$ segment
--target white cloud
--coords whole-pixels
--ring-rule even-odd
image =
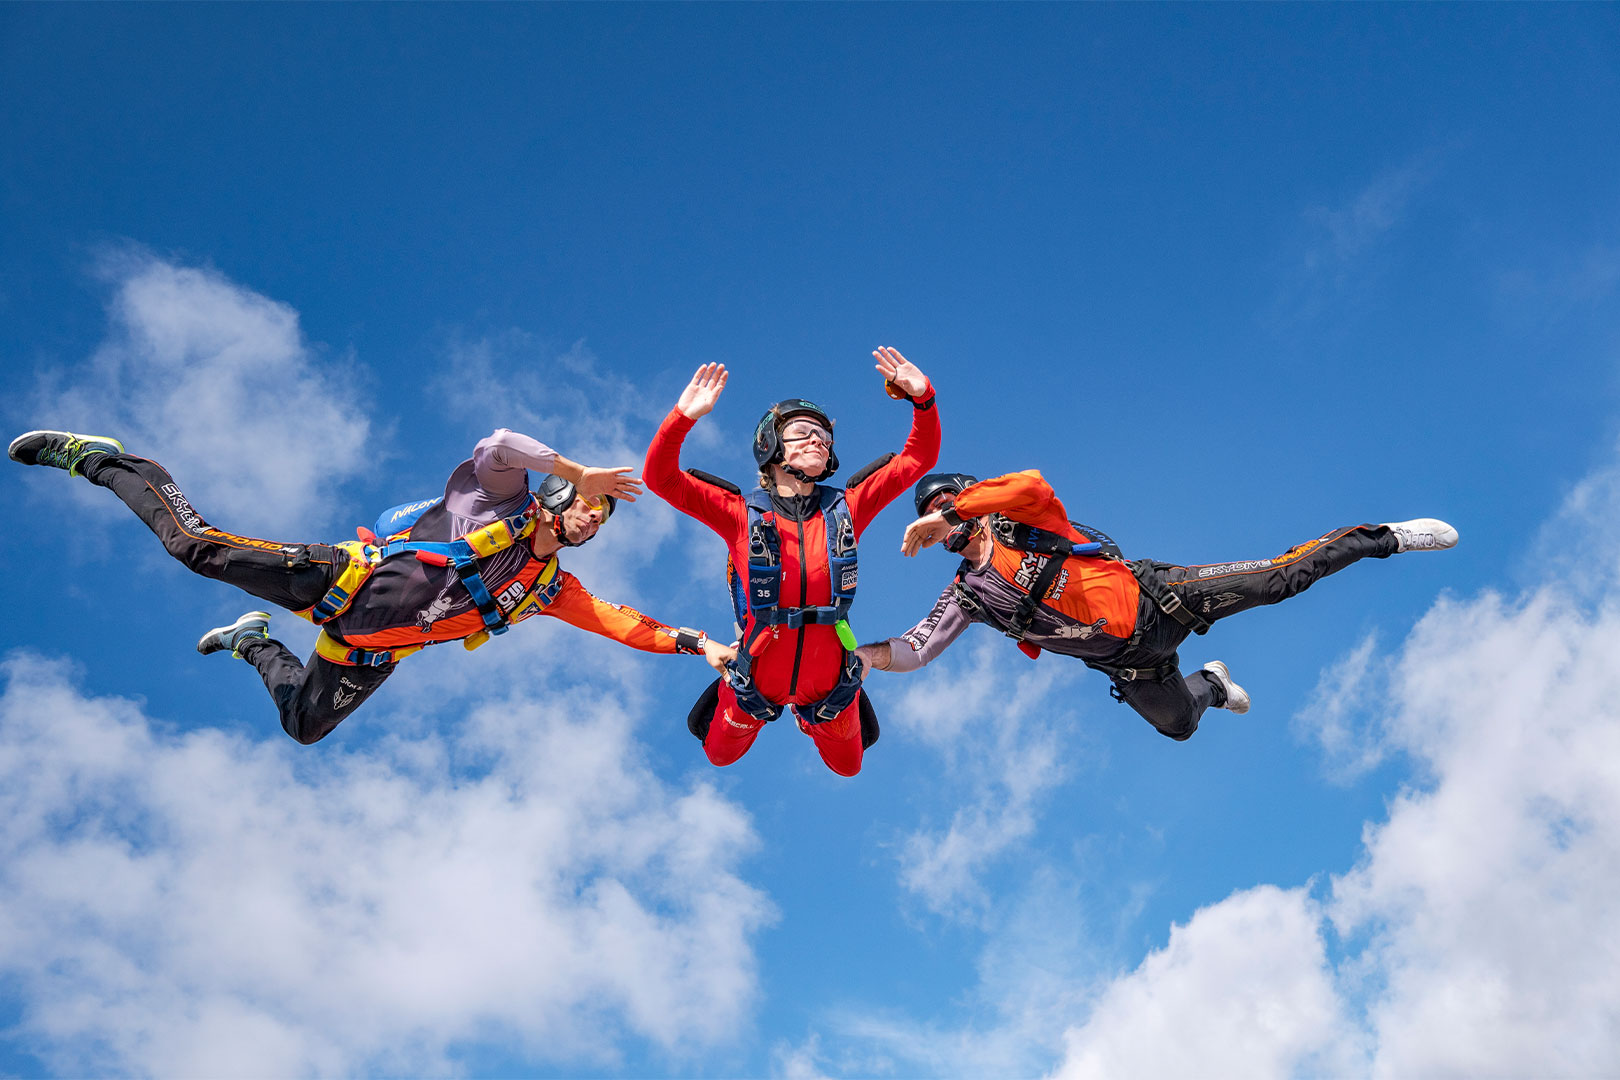
[[[1324,678],[1323,686],[1363,703],[1360,729],[1338,717],[1342,742],[1374,756],[1403,752],[1416,778],[1391,801],[1386,819],[1366,824],[1359,864],[1335,880],[1320,911],[1302,891],[1260,886],[1202,910],[1136,971],[1112,987],[1099,1009],[1072,1031],[1063,1075],[1182,1074],[1155,1039],[1115,1040],[1108,1032],[1152,1029],[1173,999],[1193,1007],[1192,986],[1211,994],[1221,984],[1266,996],[1265,1024],[1239,1020],[1236,1035],[1221,1025],[1174,1031],[1174,1053],[1207,1063],[1204,1074],[1283,1075],[1346,1072],[1377,1076],[1612,1076],[1620,1054],[1620,932],[1611,915],[1620,884],[1620,709],[1612,690],[1613,657],[1620,653],[1620,528],[1620,500],[1609,470],[1580,485],[1556,523],[1558,534],[1588,560],[1573,578],[1568,566],[1515,600],[1489,592],[1469,601],[1442,598],[1389,660],[1374,658],[1366,641]],[[1325,968],[1320,939],[1331,928],[1344,943],[1344,954]],[[1337,987],[1337,1008],[1322,998],[1329,981]]]
[[[1319,231],[1318,241],[1305,253],[1304,263],[1309,269],[1332,271],[1361,255],[1398,224],[1414,194],[1433,177],[1434,167],[1428,160],[1420,159],[1385,171],[1374,178],[1345,204],[1336,207],[1318,206],[1307,209],[1305,216]]]
[[[89,361],[64,375],[49,375],[34,404],[33,425],[117,435],[131,452],[162,462],[207,518],[225,530],[292,536],[319,523],[332,493],[344,480],[373,467],[366,387],[369,376],[352,356],[330,356],[305,342],[293,309],[234,283],[215,270],[178,265],[133,249],[104,256],[98,270],[111,289],[109,336]]]
[[[1071,1080],[1120,1077],[1232,1077],[1247,1080],[1304,1075],[1346,1075],[1353,1061],[1319,932],[1320,913],[1303,891],[1261,886],[1196,913],[1186,926],[1173,926],[1166,947],[1151,954],[1138,969],[1111,984],[1083,1023],[1066,1034],[1067,1055],[1055,1075]]]
[[[1002,639],[985,637],[971,645],[960,641],[949,660],[908,677],[908,685],[890,713],[894,727],[939,753],[944,763],[939,803],[952,807],[947,825],[927,823],[899,841],[901,882],[937,913],[959,915],[984,909],[988,899],[978,877],[1004,853],[1035,833],[1042,797],[1066,778],[1064,743],[1080,738],[1074,708],[1064,700],[1078,675],[1064,658],[1047,658],[1032,667]]]
[[[1325,754],[1330,773],[1343,783],[1353,780],[1383,762],[1388,748],[1380,739],[1381,731],[1373,730],[1358,722],[1373,699],[1388,662],[1376,656],[1378,635],[1371,631],[1359,645],[1322,673],[1309,701],[1292,719],[1296,735],[1317,741]]]
[[[758,996],[751,935],[773,916],[768,901],[735,872],[756,841],[746,814],[705,784],[671,790],[638,761],[626,712],[635,689],[530,681],[473,711],[464,729],[444,737],[387,740],[372,754],[345,754],[337,743],[311,754],[288,742],[252,743],[208,729],[175,736],[129,701],[84,696],[64,666],[24,654],[6,660],[0,718],[0,973],[21,992],[16,1032],[57,1072],[224,1076],[453,1071],[457,1044],[489,1037],[536,1062],[607,1061],[631,1038],[677,1054],[734,1038],[735,1022]]]
[[[1470,599],[1443,597],[1390,654],[1366,638],[1327,672],[1297,722],[1320,730],[1329,773],[1353,778],[1384,761],[1404,763],[1408,779],[1378,819],[1363,824],[1361,852],[1351,868],[1324,866],[1312,881],[1253,885],[1196,911],[1130,971],[1116,975],[1105,949],[1059,948],[1042,963],[996,969],[1019,939],[1049,944],[1062,916],[1054,910],[1045,936],[988,928],[979,980],[952,1009],[968,1018],[954,1025],[847,1010],[824,1014],[818,1041],[800,1046],[795,1062],[842,1066],[831,1071],[1025,1073],[1051,1064],[1055,1076],[1610,1077],[1620,1056],[1620,926],[1612,917],[1620,885],[1620,704],[1614,693],[1614,657],[1620,654],[1620,470],[1608,466],[1578,486],[1538,543],[1563,557],[1536,561],[1546,576],[1514,598],[1488,591]],[[943,678],[908,701],[920,738],[932,735],[948,756],[943,791],[966,774],[965,719],[994,705],[966,681]],[[960,858],[967,881],[988,855]],[[937,831],[918,840],[943,853],[946,841]],[[961,894],[951,878],[939,878],[942,896]],[[977,813],[997,812],[981,793]]]
[[[675,400],[653,400],[641,386],[602,367],[582,341],[560,352],[526,331],[511,330],[475,339],[450,341],[446,366],[456,376],[435,382],[433,398],[482,434],[501,426],[531,435],[571,459],[595,466],[630,466],[640,475],[652,434]],[[697,613],[647,612],[662,620],[702,626],[717,638],[731,639],[724,578],[725,550],[713,533],[648,492],[631,504],[622,504],[612,521],[585,547],[563,553],[564,565],[592,590],[607,599],[642,607],[654,585],[661,597],[672,595],[682,604],[701,604],[702,620]],[[725,432],[710,419],[698,424],[688,436],[686,457],[715,455]],[[657,553],[672,544],[683,565],[680,573],[669,573],[666,566],[655,581],[638,581]],[[494,398],[482,389],[498,382],[504,390]]]
[[[1286,256],[1287,266],[1277,294],[1265,314],[1265,320],[1276,329],[1315,319],[1330,311],[1341,311],[1375,272],[1379,255],[1410,216],[1413,202],[1437,175],[1439,151],[1430,151],[1373,176],[1361,189],[1337,205],[1316,205],[1304,208],[1299,217],[1299,235]]]
[[[1620,714],[1608,674],[1620,643],[1620,609],[1612,592],[1587,611],[1555,584],[1514,603],[1490,594],[1470,603],[1442,603],[1417,627],[1399,659],[1389,737],[1434,777],[1433,784],[1401,794],[1385,822],[1368,830],[1363,862],[1334,884],[1331,914],[1340,931],[1371,936],[1360,963],[1378,973],[1383,986],[1367,995],[1377,1075],[1611,1075],[1620,1055],[1620,932],[1611,915],[1620,884]]]

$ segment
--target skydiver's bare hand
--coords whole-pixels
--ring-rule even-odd
[[[706,662],[720,674],[725,675],[727,663],[735,660],[738,651],[734,646],[721,644],[713,639],[707,639],[704,646],[704,654]]]
[[[582,497],[594,499],[607,494],[628,502],[634,502],[642,490],[643,481],[639,477],[624,475],[632,472],[633,466],[611,468],[597,467],[582,467],[580,479],[575,484],[577,493]]]
[[[884,376],[885,380],[898,386],[910,397],[915,399],[926,391],[929,385],[927,377],[897,350],[891,347],[880,347],[872,354],[877,361],[876,368]]]
[[[854,651],[863,664],[862,676],[863,682],[873,669],[887,670],[891,661],[891,646],[889,642],[885,641],[880,643],[861,645]]]
[[[943,541],[949,534],[952,527],[939,512],[935,512],[917,519],[906,528],[902,544],[902,553],[907,556],[914,556],[919,550]]]
[[[699,367],[677,402],[677,407],[684,416],[694,420],[707,414],[712,410],[727,382],[728,374],[723,364],[709,363]]]

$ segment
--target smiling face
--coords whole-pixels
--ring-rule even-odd
[[[606,519],[605,500],[593,500],[580,497],[575,499],[561,514],[564,532],[570,542],[576,544],[582,543],[592,538]]]
[[[784,423],[780,431],[780,437],[783,448],[783,464],[799,470],[809,476],[818,476],[826,470],[833,441],[832,433],[815,420],[806,416],[792,417]]]

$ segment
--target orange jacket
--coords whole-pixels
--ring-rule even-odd
[[[1043,602],[1044,607],[1085,625],[1106,618],[1102,633],[1119,638],[1129,638],[1135,630],[1140,586],[1127,564],[1111,559],[1071,556]],[[955,499],[955,512],[964,519],[999,513],[1014,521],[1065,536],[1078,543],[1092,540],[1074,528],[1062,503],[1038,470],[1028,470],[980,481],[963,490]],[[1023,562],[1037,557],[997,542],[992,547],[990,570],[1027,593],[1027,587],[1016,585]]]

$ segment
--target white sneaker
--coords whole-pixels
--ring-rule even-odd
[[[269,613],[261,611],[253,611],[244,614],[231,624],[210,630],[197,643],[197,651],[204,655],[229,649],[235,657],[241,657],[240,646],[250,639],[264,639],[268,637],[268,627],[271,617]]]
[[[1397,540],[1397,552],[1442,550],[1452,548],[1458,543],[1459,535],[1456,529],[1444,521],[1431,518],[1420,518],[1396,523],[1383,523],[1383,527],[1389,528]]]
[[[1244,689],[1233,681],[1225,664],[1220,661],[1211,661],[1203,666],[1202,670],[1212,675],[1225,692],[1226,700],[1222,707],[1236,714],[1243,714],[1249,710],[1251,703],[1250,697]]]

